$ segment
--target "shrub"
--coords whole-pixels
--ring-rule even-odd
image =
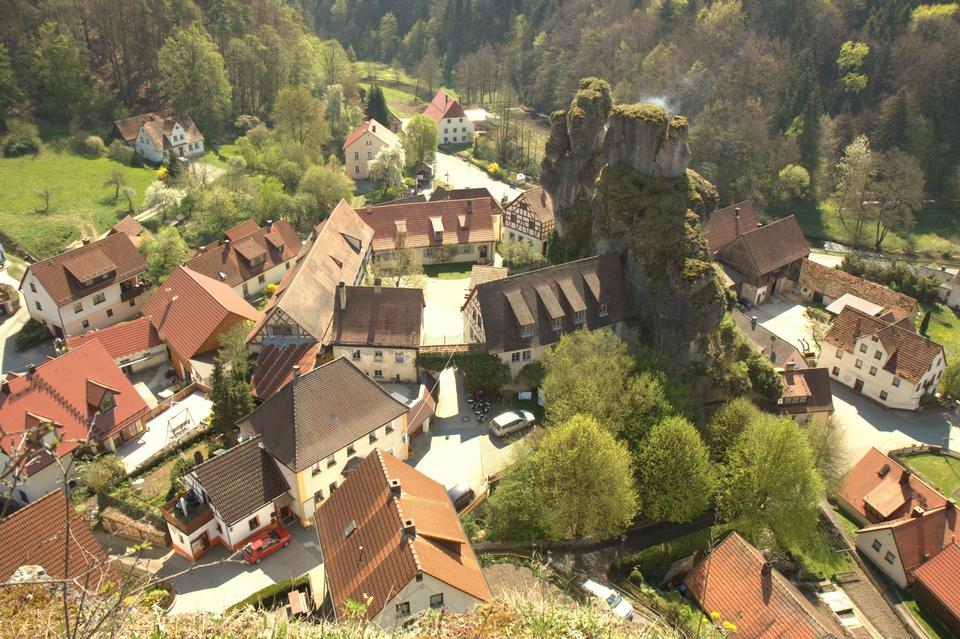
[[[50,338],[50,333],[44,325],[30,318],[16,335],[14,346],[16,351],[22,351]]]
[[[487,172],[492,178],[497,179],[503,179],[506,174],[505,172],[497,162],[492,162],[487,165]]]
[[[109,158],[121,163],[128,165],[132,165],[134,159],[135,153],[134,149],[125,145],[121,140],[113,140],[107,150],[107,155]]]
[[[102,138],[95,135],[90,135],[85,138],[82,144],[83,154],[87,157],[96,159],[107,154],[107,148]]]
[[[8,157],[12,157],[31,153],[36,154],[42,149],[42,145],[37,127],[31,123],[17,119],[11,119],[7,121],[8,133],[3,140],[3,154]]]
[[[97,494],[103,493],[114,485],[119,478],[125,476],[126,470],[122,460],[113,454],[105,454],[89,460],[79,465],[79,472],[82,482],[93,492]]]

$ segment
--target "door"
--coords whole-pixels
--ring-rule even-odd
[[[813,295],[812,301],[813,305],[823,305],[823,294],[816,291]]]
[[[487,258],[487,246],[481,246],[479,249],[479,256],[482,260]]]
[[[209,540],[207,532],[205,530],[199,537],[191,542],[191,551],[194,556],[195,557],[207,549],[209,545]]]
[[[854,390],[857,392],[862,392],[864,387],[864,382],[862,379],[858,379],[855,381]]]

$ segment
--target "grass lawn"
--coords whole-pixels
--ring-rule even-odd
[[[413,95],[414,88],[411,86],[393,84],[391,79],[391,86],[380,81],[378,84],[382,90],[387,103],[388,108],[399,118],[404,119],[409,118],[422,112],[427,104]],[[361,82],[360,85],[369,90],[372,85],[370,82]]]
[[[125,175],[127,182],[136,192],[135,207],[140,204],[146,187],[155,179],[154,170],[127,166],[107,158],[90,159],[64,152],[59,153],[50,151],[34,156],[0,159],[0,226],[29,251],[40,257],[47,257],[58,253],[68,244],[84,235],[95,236],[107,229],[126,213],[126,202],[114,199],[114,189],[102,185],[118,169]],[[45,188],[53,190],[49,214],[37,213],[41,203],[36,193]]]
[[[940,622],[934,615],[930,613],[915,600],[912,592],[900,590],[901,598],[913,617],[924,629],[931,639],[949,639],[953,636]]]
[[[144,475],[142,483],[131,486],[131,492],[155,506],[161,506],[172,498],[179,489],[179,484],[176,488],[171,486],[170,472],[177,458],[182,454],[188,459],[192,459],[196,451],[202,452],[205,460],[209,458],[209,454],[213,447],[209,441],[204,440],[197,443],[179,454],[171,456],[169,460],[158,466]]]
[[[946,456],[931,454],[903,456],[903,460],[911,470],[915,471],[945,496],[953,496],[960,492],[960,460]]]
[[[819,526],[813,535],[803,543],[789,548],[805,575],[823,579],[828,579],[839,573],[849,572],[852,565],[846,550],[842,548],[829,537],[829,533]]]
[[[473,267],[474,263],[470,262],[455,262],[451,263],[428,265],[422,266],[427,277],[444,280],[449,280],[469,278]]]
[[[858,524],[843,512],[840,508],[834,507],[833,509],[848,536],[852,539],[860,528]]]
[[[931,209],[920,210],[915,216],[916,225],[908,236],[889,234],[883,245],[885,251],[903,253],[912,252],[933,258],[940,258],[946,256],[960,254],[960,211],[948,209]],[[832,202],[822,202],[817,210],[809,205],[795,207],[793,211],[804,233],[811,237],[844,241],[847,236]],[[871,228],[864,234],[869,237],[873,229]]]
[[[960,360],[960,318],[957,313],[944,304],[938,304],[931,308],[932,312],[928,332],[930,339],[944,346],[947,362]],[[918,319],[922,318],[921,314]]]

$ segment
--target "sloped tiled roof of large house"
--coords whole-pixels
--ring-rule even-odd
[[[744,201],[716,210],[708,216],[704,225],[705,234],[711,256],[715,256],[721,250],[733,242],[739,235],[757,228],[759,223],[759,215],[752,201]],[[737,216],[738,210],[740,215],[739,220]]]
[[[1,448],[7,452],[19,449],[24,434],[51,422],[55,424],[59,439],[56,449],[57,456],[61,457],[74,450],[87,439],[102,440],[115,434],[147,413],[149,408],[144,400],[117,366],[101,343],[93,340],[39,365],[33,371],[22,374],[8,373],[6,386],[0,393],[0,424],[2,428]],[[33,474],[54,461],[49,454],[42,452],[27,465],[27,474]],[[112,397],[113,409],[102,410],[107,395]]]
[[[374,251],[389,251],[401,248],[409,249],[448,246],[472,243],[491,242],[496,239],[492,214],[499,213],[490,197],[464,200],[447,200],[401,204],[387,204],[381,206],[357,209],[355,214],[374,231],[373,245]],[[436,241],[435,233],[440,233],[443,241]]]
[[[914,571],[914,578],[956,618],[960,618],[960,572],[960,545],[954,543],[949,545],[937,555]]]
[[[915,299],[885,286],[879,285],[841,270],[823,265],[805,258],[801,263],[799,277],[799,284],[806,289],[824,294],[835,300],[847,293],[884,308],[882,317],[887,320],[896,323],[912,315],[918,306]]]
[[[684,582],[692,595],[707,614],[719,613],[719,622],[728,621],[736,626],[736,636],[743,639],[821,639],[838,637],[824,617],[788,579],[770,565],[762,553],[735,532],[725,538],[686,578]]]
[[[184,265],[193,271],[235,287],[278,265],[295,258],[301,249],[301,242],[295,230],[288,221],[282,219],[260,228],[253,219],[225,232],[223,239],[212,245],[206,247]]]
[[[511,210],[520,209],[531,212],[541,223],[551,223],[554,219],[554,209],[552,199],[547,191],[542,187],[538,187],[523,192],[505,206],[505,210],[508,214]]]
[[[146,317],[136,319],[124,322],[102,329],[92,330],[80,335],[67,338],[67,349],[75,349],[91,341],[97,341],[102,344],[110,356],[115,360],[133,354],[146,351],[157,346],[162,343],[156,329]]]
[[[917,384],[937,359],[945,357],[942,346],[919,334],[870,315],[848,305],[840,313],[833,321],[824,339],[826,343],[850,353],[855,352],[857,340],[865,336],[876,336],[887,355],[887,360],[882,369]]]
[[[274,457],[293,471],[298,472],[324,459],[407,412],[407,407],[394,398],[345,358],[339,358],[294,379],[266,400],[251,413],[238,422],[241,431],[249,435],[262,434],[263,444]]]
[[[289,490],[289,486],[269,453],[260,447],[260,437],[255,437],[196,466],[191,472],[199,481],[210,502],[223,521],[230,525],[238,521],[275,500]]]
[[[809,246],[794,216],[790,215],[765,225],[742,233],[718,253],[718,260],[732,263],[735,268],[745,273],[752,271],[761,276],[772,273],[809,255]]]
[[[52,579],[70,579],[77,587],[93,592],[99,592],[109,582],[118,583],[117,575],[109,561],[108,555],[93,536],[88,526],[77,514],[60,489],[56,490],[30,504],[0,522],[0,547],[3,551],[0,555],[0,582],[6,582],[21,566],[40,566]],[[67,542],[67,520],[69,516],[69,542]]]
[[[169,117],[144,122],[143,129],[156,149],[167,149],[180,144],[203,141],[204,137],[200,132],[192,119],[184,114],[174,114]],[[176,145],[172,144],[170,137],[178,123],[184,130],[185,139]]]
[[[108,234],[123,233],[132,238],[138,237],[146,231],[145,227],[131,215],[128,214],[112,226]]]
[[[117,131],[127,143],[133,143],[137,136],[142,125],[148,122],[160,120],[173,117],[174,111],[171,107],[155,112],[146,113],[115,121],[114,124]]]
[[[437,93],[423,113],[438,123],[445,118],[467,118],[460,101],[452,97],[441,89]]]
[[[611,253],[574,261],[479,284],[474,291],[479,301],[486,346],[491,352],[512,351],[558,342],[562,334],[585,326],[591,330],[611,325],[630,318],[632,314],[619,255]],[[531,334],[526,338],[523,333],[523,326],[531,327]],[[601,305],[606,305],[607,315],[600,314]],[[555,320],[559,321],[559,330],[555,330]],[[582,321],[577,321],[577,313],[582,314]]]
[[[414,288],[385,288],[381,286],[345,286],[336,298],[332,335],[329,343],[344,346],[379,346],[397,348],[417,348],[420,344],[424,302],[423,290]]]
[[[431,196],[430,201],[445,200],[459,200],[485,198],[489,198],[492,204],[492,210],[496,213],[500,213],[500,203],[490,192],[486,187],[470,187],[446,190],[441,187],[435,190]]]
[[[144,257],[125,233],[117,233],[28,266],[20,285],[22,290],[23,280],[32,272],[56,304],[61,306],[84,297],[146,271],[147,265]]]
[[[371,118],[362,124],[348,135],[342,147],[344,150],[358,140],[367,132],[377,138],[387,146],[397,146],[400,142],[399,137],[392,131],[384,125]]]
[[[228,285],[195,272],[183,266],[178,266],[143,306],[143,311],[157,330],[162,339],[182,357],[191,358],[201,353],[204,344],[220,330],[225,320],[232,316],[256,322],[263,316]]]
[[[490,601],[492,596],[478,562],[444,487],[388,453],[378,449],[371,453],[320,507],[315,517],[334,607],[338,616],[346,614],[348,600],[359,601],[372,598],[365,611],[368,618],[376,617],[393,596],[422,572],[480,601]]]
[[[926,561],[957,540],[957,507],[950,501],[943,506],[929,510],[912,511],[909,515],[898,519],[868,526],[857,531],[857,535],[879,530],[890,530],[893,536],[900,562],[908,578],[912,581],[911,572]]]
[[[775,367],[786,368],[791,361],[796,369],[807,368],[807,364],[799,350],[791,343],[775,334],[738,309],[732,309],[731,318],[754,348],[760,352],[773,363]]]
[[[894,460],[875,448],[871,448],[842,479],[837,489],[837,494],[864,518],[877,523],[907,516],[918,506],[928,511],[945,506],[945,498],[921,479]]]
[[[335,295],[338,283],[354,284],[358,278],[364,258],[370,249],[374,233],[346,201],[342,199],[327,219],[317,226],[313,234],[304,245],[294,264],[279,285],[273,296],[264,309],[264,318],[254,326],[249,338],[257,334],[271,315],[279,310],[288,316],[317,340],[322,341],[326,338],[332,322]]]
[[[254,396],[261,400],[267,399],[283,386],[291,381],[294,375],[294,366],[298,366],[301,374],[309,372],[315,367],[320,349],[320,342],[310,341],[310,342],[286,344],[282,345],[274,344],[265,344],[260,351],[251,381],[251,390]]]

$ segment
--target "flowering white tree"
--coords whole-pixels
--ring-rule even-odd
[[[403,169],[405,161],[404,150],[400,145],[382,148],[368,165],[369,178],[377,185],[387,188],[401,188],[403,184]]]
[[[157,206],[158,214],[162,216],[179,206],[187,195],[185,191],[167,186],[161,181],[157,180],[150,184],[145,191],[144,198],[144,207],[146,210]]]

